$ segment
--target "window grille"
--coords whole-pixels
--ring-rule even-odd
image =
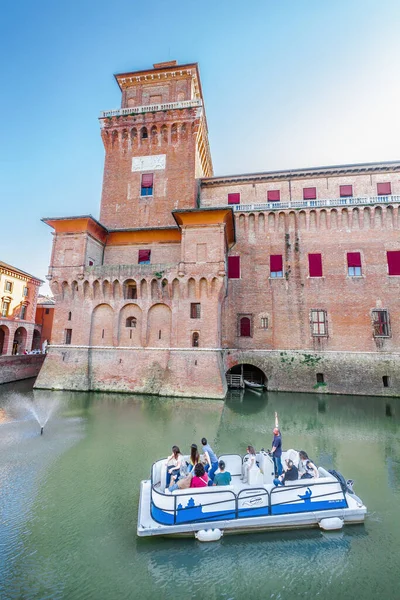
[[[201,317],[201,304],[199,303],[191,303],[190,308],[190,317],[193,319],[200,319]]]
[[[390,328],[389,315],[387,310],[372,310],[373,333],[374,337],[390,337]]]
[[[327,336],[327,314],[325,310],[311,310],[310,316],[311,326],[311,332],[313,336]]]

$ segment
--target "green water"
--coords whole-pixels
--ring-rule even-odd
[[[0,600],[42,599],[93,600],[146,599],[288,599],[301,598],[383,600],[399,599],[400,529],[399,508],[400,486],[400,400],[394,399],[277,393],[232,395],[225,401],[187,400],[106,394],[32,391],[30,381],[0,387]],[[315,530],[230,536],[212,544],[202,544],[192,539],[136,538],[139,481],[148,477],[153,460],[167,455],[176,442],[184,452],[205,434],[217,453],[244,452],[247,445],[270,447],[274,410],[278,410],[285,448],[305,449],[314,460],[328,468],[334,467],[355,482],[355,491],[369,508],[365,525],[348,527],[341,532],[330,534]],[[55,409],[46,426],[43,437],[29,409],[33,400],[43,419],[52,405]]]

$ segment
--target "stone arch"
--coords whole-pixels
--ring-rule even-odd
[[[311,210],[310,213],[309,229],[315,231],[317,228],[317,214],[315,210]]]
[[[5,325],[1,325],[0,328],[0,355],[2,354],[6,354],[7,352],[10,336],[10,332],[9,328]]]
[[[394,209],[392,205],[388,205],[386,208],[386,227],[389,229],[393,229],[394,225]]]
[[[320,212],[319,217],[319,225],[320,229],[327,229],[327,211],[324,209],[323,208]]]
[[[137,141],[137,130],[136,128],[132,128],[130,133],[131,145],[134,146]]]
[[[289,222],[288,227],[289,225],[289,230],[293,230],[292,231],[296,229],[296,216],[294,211],[290,211],[289,214],[289,219],[288,217]]]
[[[306,212],[303,210],[299,212],[299,229],[307,230],[306,229],[307,227],[307,223]]]
[[[168,281],[165,277],[161,282],[162,298],[163,296],[164,301],[169,299],[169,288]]]
[[[142,279],[140,285],[140,295],[142,299],[146,299],[148,295],[148,285],[146,279]]]
[[[61,286],[61,292],[62,298],[63,300],[69,298],[69,291],[70,293],[68,282],[66,281],[64,281]]]
[[[275,213],[273,212],[269,212],[268,215],[268,229],[272,231],[275,229]]]
[[[32,344],[32,350],[41,350],[41,334],[39,330],[38,329],[34,329],[33,333]]]
[[[123,296],[125,300],[128,299],[137,299],[138,297],[138,293],[137,284],[135,280],[133,279],[128,279],[123,282]]]
[[[71,293],[72,299],[76,298],[78,295],[78,283],[75,279],[71,284]]]
[[[380,206],[376,206],[374,210],[374,228],[381,228],[383,224],[382,221],[382,209]]]
[[[114,280],[112,288],[113,288],[113,296],[114,300],[118,300],[117,301],[121,299],[121,285],[119,281],[118,280]]]
[[[109,281],[108,280],[104,280],[102,284],[102,291],[104,299],[108,301],[111,299],[111,286]]]
[[[151,143],[154,145],[158,145],[158,130],[156,126],[154,124],[151,129]]]
[[[118,144],[118,132],[117,130],[113,130],[112,135],[112,146],[113,148],[117,146]]]
[[[85,280],[83,283],[83,297],[86,299],[90,298],[91,294],[91,287],[89,281]]]
[[[365,229],[369,229],[371,226],[371,211],[369,207],[365,207],[363,210],[363,228]]]
[[[231,381],[231,375],[238,375],[244,380],[258,384],[263,385],[265,390],[267,387],[268,379],[265,373],[258,366],[248,363],[244,364],[238,363],[232,367],[226,372],[227,382],[229,387]]]
[[[96,299],[100,299],[101,295],[100,288],[100,282],[97,280],[96,279],[93,283],[93,298]]]
[[[171,331],[172,313],[170,308],[165,304],[159,303],[152,305],[148,313],[147,326],[147,346],[154,347],[171,347]]]
[[[164,143],[168,143],[168,127],[165,125],[164,124],[161,128],[161,141]]]
[[[258,218],[258,232],[260,233],[264,233],[265,229],[265,218],[264,213],[259,213]]]
[[[176,143],[178,140],[178,127],[176,123],[173,123],[171,127],[171,141],[172,143]]]
[[[357,206],[352,211],[352,229],[356,230],[360,229],[360,212]]]
[[[219,282],[218,278],[214,277],[211,282],[211,293],[213,296],[217,294],[219,289]]]
[[[55,297],[58,297],[60,292],[59,285],[60,284],[56,281],[53,281],[50,286],[52,292]]]
[[[341,227],[347,229],[349,225],[349,219],[348,210],[347,208],[343,208],[341,211]]]
[[[208,284],[207,279],[203,277],[202,279],[201,277],[199,284],[200,294],[200,298],[205,299],[207,298],[208,294]]]
[[[123,129],[122,132],[122,142],[124,146],[126,146],[128,141],[128,131],[127,129]]]
[[[143,345],[141,333],[142,329],[142,311],[138,305],[133,303],[124,305],[119,314],[118,333],[118,345],[123,346],[132,346],[139,347]]]
[[[140,131],[140,136],[141,140],[147,140],[148,138],[148,131],[146,127],[142,127]]]
[[[196,283],[194,278],[189,278],[187,287],[188,293],[188,298],[191,299],[196,299]]]
[[[12,353],[14,355],[19,354],[23,354],[25,350],[28,350],[26,346],[27,344],[27,330],[22,326],[17,328],[14,334]]]
[[[175,278],[172,283],[172,297],[175,301],[175,299],[179,299],[180,295],[180,287],[179,280],[176,278]]]
[[[187,135],[187,124],[182,122],[180,130],[180,134],[182,139],[186,139]]]
[[[151,282],[151,299],[154,300],[158,300],[159,298],[159,284],[157,279],[152,279]]]
[[[338,225],[338,213],[336,209],[332,209],[330,212],[330,228],[333,229],[337,229]]]
[[[239,217],[239,230],[240,228],[243,232],[245,229],[245,224],[246,218],[244,214],[240,214]]]
[[[192,341],[191,346],[194,347],[199,347],[200,345],[199,337],[199,332],[196,331],[192,333]]]
[[[280,212],[279,215],[278,226],[278,230],[282,232],[285,231],[285,214],[284,212]]]
[[[113,346],[113,332],[114,312],[112,308],[109,304],[104,303],[96,306],[92,313],[91,319],[90,342],[90,346]]]
[[[249,228],[249,232],[250,234],[254,234],[255,232],[255,217],[254,213],[250,213],[248,218]]]

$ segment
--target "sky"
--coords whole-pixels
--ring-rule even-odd
[[[98,218],[104,158],[98,119],[100,111],[120,107],[120,92],[112,74],[149,68],[153,63],[176,59],[179,64],[199,62],[215,175],[400,159],[400,2],[393,0],[250,0],[246,2],[235,0],[169,1],[108,0],[4,0],[0,17],[1,136],[0,157],[0,259],[45,280],[52,244],[51,230],[40,218],[85,214]],[[46,283],[40,293],[49,292]]]

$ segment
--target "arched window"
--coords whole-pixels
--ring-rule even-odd
[[[192,347],[199,347],[199,334],[198,332],[194,332],[192,335]]]
[[[143,127],[141,130],[141,139],[148,139],[148,132],[146,127]]]
[[[251,322],[249,317],[242,317],[240,320],[240,336],[243,337],[251,337]]]
[[[128,317],[126,320],[126,327],[132,328],[136,328],[137,323],[137,319],[134,317]]]

